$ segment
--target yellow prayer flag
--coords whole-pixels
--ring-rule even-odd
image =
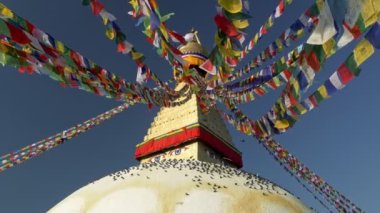
[[[108,28],[105,33],[108,39],[113,40],[114,39],[116,35],[115,30],[111,29],[113,28]]]
[[[74,73],[73,69],[71,67],[67,66],[64,67],[64,72],[67,73]]]
[[[138,6],[138,0],[130,0],[129,3],[133,8],[137,8]]]
[[[281,101],[277,101],[276,103],[278,107],[279,112],[286,112],[286,108],[283,102]]]
[[[365,26],[366,27],[370,26],[371,25],[377,21],[379,14],[378,15],[379,10],[378,7],[380,7],[379,5],[377,5],[375,4],[380,2],[377,0],[363,0],[362,8],[361,13]]]
[[[3,66],[5,66],[6,62],[6,54],[0,51],[0,64]]]
[[[320,86],[317,90],[322,97],[325,98],[329,98],[329,96],[326,88],[325,85],[321,85],[323,86]]]
[[[103,16],[101,17],[104,25],[107,25],[109,20],[107,17]]]
[[[368,40],[364,39],[355,47],[354,52],[354,58],[357,64],[357,66],[359,66],[373,54],[375,50],[371,43]]]
[[[277,39],[275,42],[279,51],[282,51],[283,47],[282,43],[280,39]]]
[[[215,33],[214,38],[214,43],[217,45],[221,44],[223,40],[222,39],[219,35],[219,33]]]
[[[330,39],[322,45],[324,51],[327,57],[328,57],[335,53],[335,48],[334,48],[336,44],[336,42],[334,38],[332,38]]]
[[[29,45],[25,46],[22,48],[22,52],[23,51],[26,53],[31,54],[32,52],[32,51]]]
[[[11,10],[1,3],[0,2],[0,7],[1,13],[2,15],[8,18],[13,18],[14,16],[13,12]]]
[[[63,43],[57,40],[56,39],[55,43],[57,51],[62,54],[65,52],[65,48]]]
[[[298,97],[299,94],[300,88],[299,82],[296,80],[292,81],[291,83],[294,89],[295,95],[296,93]]]
[[[239,29],[243,29],[248,27],[249,25],[249,21],[246,19],[242,20],[233,20],[232,22],[235,27]]]
[[[276,120],[276,121],[274,126],[278,129],[285,129],[289,127],[289,122],[286,120]]]
[[[303,29],[299,29],[296,33],[298,38],[299,37],[300,37],[304,34],[305,30]]]
[[[237,13],[241,11],[242,11],[243,5],[241,0],[218,0],[218,3],[227,11],[231,13]]]
[[[372,0],[372,3],[376,12],[377,12],[377,15],[379,18],[380,14],[380,0]]]
[[[140,58],[144,56],[142,53],[135,51],[131,51],[132,59],[135,60]]]
[[[297,109],[301,114],[302,115],[308,112],[306,108],[301,104],[297,103],[299,104],[295,104],[297,105],[295,106]]]
[[[256,45],[259,39],[259,35],[257,32],[254,37],[254,42]]]
[[[274,23],[273,24],[273,20],[274,16],[272,14],[268,19],[266,23],[268,28],[272,27]]]
[[[167,30],[165,26],[161,24],[159,28],[163,36],[164,36],[165,40],[168,40],[169,38],[169,36]]]

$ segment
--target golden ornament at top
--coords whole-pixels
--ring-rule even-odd
[[[207,57],[208,53],[206,49],[202,46],[198,36],[198,32],[193,29],[192,29],[191,33],[187,34],[185,37],[185,38],[187,42],[186,44],[179,47],[179,50],[184,54],[199,54],[203,56]]]

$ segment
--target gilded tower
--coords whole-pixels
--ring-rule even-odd
[[[142,143],[138,144],[136,149],[135,156],[141,163],[159,161],[165,159],[193,159],[201,161],[233,166],[238,168],[242,168],[242,160],[241,153],[237,150],[232,142],[232,139],[221,117],[217,111],[212,109],[209,113],[203,113],[199,106],[197,99],[193,93],[190,100],[179,106],[167,108],[161,108],[151,125]],[[196,31],[193,31],[187,39],[187,44],[179,47],[179,49],[183,54],[183,59],[187,61],[191,67],[196,68],[206,60],[207,51],[201,45]],[[185,83],[180,83],[176,89],[177,91],[185,87]],[[199,74],[204,75],[204,73]]]

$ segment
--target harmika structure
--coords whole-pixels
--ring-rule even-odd
[[[59,203],[49,211],[53,213],[64,212],[90,212],[94,213],[107,212],[155,212],[159,213],[174,212],[205,212],[209,213],[236,212],[242,213],[247,212],[308,212],[312,211],[287,191],[261,177],[239,170],[242,166],[241,152],[237,150],[219,113],[213,110],[206,114],[201,111],[196,97],[193,95],[188,101],[180,106],[168,108],[161,108],[151,125],[142,143],[138,144],[135,153],[136,159],[140,161],[140,165],[111,174],[80,189]],[[197,66],[205,60],[204,51],[196,35],[193,41],[180,48],[184,55],[184,59]],[[185,85],[181,83],[175,88],[179,90]]]

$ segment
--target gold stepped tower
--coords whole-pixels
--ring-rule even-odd
[[[242,167],[241,153],[237,150],[232,142],[232,139],[221,117],[217,111],[213,109],[207,114],[203,113],[198,104],[196,96],[193,94],[191,98],[185,103],[179,106],[167,108],[165,107],[161,108],[151,124],[148,130],[143,142],[137,145],[135,156],[141,163],[159,161],[165,159],[192,159],[225,165],[233,166],[238,168]],[[185,85],[182,83],[175,89],[179,90]]]

